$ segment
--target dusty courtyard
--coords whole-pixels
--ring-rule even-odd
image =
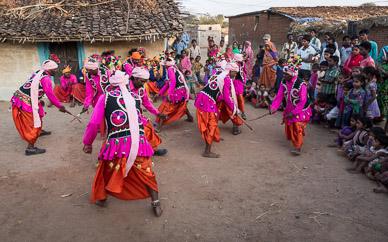
[[[0,106],[1,148],[0,171],[0,241],[301,241],[388,241],[387,207],[388,196],[371,192],[375,185],[364,176],[348,174],[345,170],[351,163],[344,158],[336,156],[336,149],[328,148],[327,144],[334,136],[322,126],[308,126],[302,157],[293,157],[289,152],[291,145],[285,139],[280,113],[274,117],[267,117],[249,123],[256,129],[250,132],[246,126],[240,136],[232,136],[230,123],[219,126],[224,141],[214,144],[214,151],[221,154],[221,159],[206,159],[201,157],[204,145],[195,123],[188,123],[183,120],[165,126],[161,136],[163,143],[160,147],[170,150],[166,156],[153,158],[156,165],[154,169],[159,185],[161,202],[165,209],[162,217],[155,219],[150,206],[150,200],[125,201],[109,198],[107,209],[89,203],[100,138],[95,141],[93,155],[82,153],[82,137],[90,114],[83,117],[83,123],[70,122],[71,116],[57,112],[55,108],[46,108],[47,115],[43,122],[44,129],[53,131],[52,135],[39,138],[36,146],[48,149],[44,155],[25,157],[24,152],[26,144],[19,136],[13,124],[8,102],[1,102]],[[247,106],[248,120],[267,112]],[[77,114],[81,108],[77,107],[69,110]],[[190,110],[195,111],[191,101]]]

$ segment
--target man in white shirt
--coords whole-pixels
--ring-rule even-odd
[[[298,54],[301,58],[302,59],[301,66],[298,76],[299,78],[303,79],[306,74],[311,73],[311,65],[313,61],[313,57],[316,53],[315,49],[311,46],[310,45],[310,41],[311,39],[309,35],[304,35],[302,38],[302,48],[301,48],[298,50]]]
[[[197,42],[194,38],[192,41],[192,47],[190,49],[190,53],[189,57],[191,58],[195,58],[194,59],[198,56],[200,56],[200,48],[201,47],[197,46]]]
[[[316,37],[317,31],[314,29],[310,31],[311,40],[310,45],[312,45],[316,51],[320,50],[321,48],[321,43],[320,39]]]

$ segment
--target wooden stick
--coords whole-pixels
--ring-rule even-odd
[[[248,121],[254,121],[260,119],[269,115],[271,114],[269,113],[262,115],[256,118],[255,118]]]
[[[78,120],[81,124],[82,122],[79,117],[78,117],[74,115],[70,112],[67,110],[66,109],[66,113],[67,113],[72,116],[74,117],[74,119]],[[71,122],[72,122],[72,121],[71,120]]]
[[[243,122],[250,130],[255,130],[239,115],[241,114],[237,114],[237,115]]]

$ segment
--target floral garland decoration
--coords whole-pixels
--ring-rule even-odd
[[[60,64],[60,61],[57,55],[53,54],[50,54],[49,59],[50,60],[51,60],[57,63],[58,64]]]
[[[114,56],[111,55],[111,56],[106,57],[103,61],[103,65],[109,68],[113,65],[115,68],[115,70],[119,70],[121,65],[121,62],[118,57]]]

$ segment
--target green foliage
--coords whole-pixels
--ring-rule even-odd
[[[368,7],[372,6],[376,6],[376,3],[372,2],[366,2],[368,3],[364,3],[360,6],[364,6]]]
[[[224,21],[224,16],[221,14],[214,16],[213,16],[209,14],[205,14],[199,18],[199,20],[198,24],[202,25],[219,24],[223,27],[227,27],[228,26],[228,22],[226,21]]]

